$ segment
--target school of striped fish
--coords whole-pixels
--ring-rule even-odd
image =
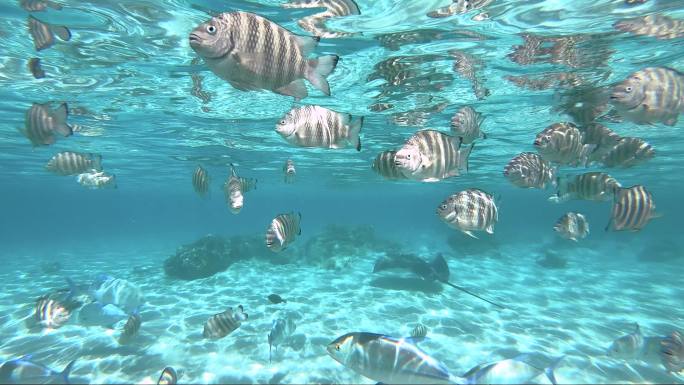
[[[187,34],[190,48],[215,76],[248,96],[251,91],[264,90],[288,97],[297,103],[271,127],[293,150],[310,147],[331,151],[361,152],[364,118],[303,101],[309,96],[307,82],[326,97],[332,93],[328,79],[344,55],[313,55],[322,39],[354,38],[358,33],[331,27],[337,19],[364,13],[353,0],[291,0],[280,5],[287,9],[316,9],[321,11],[298,20],[298,25],[313,36],[299,35],[257,13],[239,10],[214,14]],[[556,189],[550,201],[560,204],[573,200],[612,202],[606,231],[639,231],[658,215],[653,194],[642,184],[625,187],[604,170],[562,175],[562,169],[595,166],[602,168],[637,168],[657,155],[652,145],[640,137],[621,136],[590,117],[583,122],[560,121],[528,134],[535,152],[522,151],[506,164],[502,175],[514,186],[525,189]],[[543,378],[555,384],[554,370],[564,357],[555,358],[544,369],[531,364],[526,356],[478,365],[459,377],[452,374],[446,366],[417,345],[428,335],[428,328],[420,323],[404,338],[355,330],[332,340],[326,347],[327,354],[343,366],[371,380],[383,383],[526,383]],[[404,138],[404,145],[378,153],[368,167],[385,180],[401,183],[434,182],[467,177],[470,157],[489,144],[485,116],[470,105],[461,105],[447,123],[450,132],[423,128]],[[684,74],[672,68],[657,66],[640,69],[616,84],[605,87],[606,101],[622,118],[643,127],[674,126],[684,109]],[[498,197],[475,186],[458,191],[445,191],[446,198],[437,206],[436,215],[445,225],[474,239],[477,233],[493,234],[499,217]],[[418,71],[421,64],[443,59],[426,55],[383,57],[365,81],[384,80],[380,100],[368,108],[371,113],[393,108],[386,97],[427,88],[437,90],[452,78]],[[139,333],[143,324],[138,310],[143,302],[141,293],[124,280],[104,276],[91,293],[92,302],[80,307],[102,317],[113,316],[105,307],[114,306],[128,316],[117,341],[129,344]],[[19,130],[33,147],[50,146],[58,140],[68,141],[78,131],[68,121],[68,103],[33,103],[26,112],[25,126]],[[635,331],[614,341],[607,354],[628,359],[653,350],[668,372],[684,371],[684,339],[678,331],[663,337],[644,337],[637,324]],[[542,61],[566,64],[574,68],[589,67],[575,54],[584,37],[541,37],[525,33],[522,45],[516,46],[508,58],[521,66]],[[102,155],[74,150],[55,153],[47,162],[45,170],[58,176],[76,176],[77,183],[91,189],[116,188],[116,177],[103,170]],[[35,13],[62,10],[62,4],[47,0],[19,0],[19,6],[29,13],[27,27],[36,52],[73,43],[70,28],[40,20]],[[650,14],[617,21],[613,26],[616,32],[665,40],[684,38],[684,21],[664,15]],[[476,100],[483,101],[492,93],[486,86],[487,63],[475,54],[457,50],[445,51],[455,75],[469,83]],[[0,381],[18,383],[28,381],[67,381],[74,362],[58,373],[25,357],[5,362],[0,368]],[[277,213],[266,227],[264,246],[276,253],[284,252],[301,234],[301,212]],[[62,327],[80,306],[71,297],[46,295],[36,301],[33,313],[35,323],[47,329]],[[226,338],[249,319],[241,304],[208,317],[201,336],[212,341]],[[486,22],[495,0],[452,0],[451,4],[434,9],[426,15],[436,19],[466,14],[472,22]],[[230,213],[239,214],[243,209],[247,192],[256,189],[257,179],[241,177],[232,162],[222,189]],[[590,235],[589,224],[582,212],[568,212],[550,226],[561,238],[578,242]],[[377,43],[393,51],[404,45],[440,40],[442,32],[425,29],[376,36]],[[292,318],[274,318],[268,338],[269,362],[297,328]],[[415,126],[448,106],[437,99],[432,108],[391,115],[395,125]],[[582,82],[576,75],[562,74],[544,80],[510,76],[512,83],[530,89],[542,89],[554,84]],[[190,178],[194,190],[202,199],[210,196],[212,181],[204,165],[197,165]],[[284,184],[296,184],[299,171],[291,157],[283,160],[282,175]],[[26,67],[36,80],[53,75],[42,69],[43,58],[32,57]],[[193,95],[207,103],[212,95],[202,89],[202,77],[193,73]],[[181,374],[169,366],[162,371],[156,384],[175,384]],[[274,293],[272,303],[286,303]],[[629,6],[646,0],[624,0]],[[468,36],[477,41],[477,33]]]

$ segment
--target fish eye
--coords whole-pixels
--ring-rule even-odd
[[[630,92],[632,91],[632,87],[630,86],[626,87],[625,90],[626,92]]]
[[[281,125],[285,125],[286,123],[286,121],[284,120],[282,120],[278,123]]]
[[[443,204],[440,206],[442,210],[446,210],[447,209],[447,205],[445,204]]]
[[[412,157],[410,156],[412,155],[408,154],[406,155],[407,159],[410,159]]]
[[[339,351],[341,350],[339,349],[341,349],[339,344],[336,344],[335,347],[336,350]]]
[[[206,31],[212,35],[216,33],[216,27],[213,25],[209,25],[206,27]]]

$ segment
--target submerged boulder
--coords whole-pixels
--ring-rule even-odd
[[[328,269],[340,269],[352,264],[354,258],[372,253],[379,253],[397,251],[401,248],[398,243],[376,236],[374,228],[369,225],[350,226],[334,225],[329,225],[320,233],[310,238],[304,246],[305,260],[309,263],[316,264]]]
[[[191,244],[180,247],[176,254],[166,259],[164,263],[164,271],[168,276],[187,280],[191,280],[205,278],[226,270],[233,261],[230,245],[228,241],[221,237],[214,235],[208,235]]]

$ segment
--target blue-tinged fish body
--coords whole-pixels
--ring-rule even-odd
[[[555,385],[556,382],[553,370],[564,357],[557,358],[549,368],[541,369],[527,363],[525,359],[526,355],[522,355],[515,358],[503,360],[491,363],[478,365],[463,375],[467,384],[523,384],[530,383],[539,376],[544,375]]]
[[[69,363],[62,372],[57,372],[43,365],[31,361],[31,357],[27,355],[20,358],[8,361],[4,363],[0,367],[0,383],[5,384],[33,384],[56,383],[69,383],[68,376],[72,368],[75,361]]]

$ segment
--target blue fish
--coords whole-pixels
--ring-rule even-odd
[[[62,372],[57,372],[45,366],[31,361],[31,356],[27,355],[20,358],[8,361],[4,363],[0,367],[0,383],[7,384],[28,384],[51,383],[64,383],[69,384],[69,374],[73,367],[75,360],[69,363]]]

